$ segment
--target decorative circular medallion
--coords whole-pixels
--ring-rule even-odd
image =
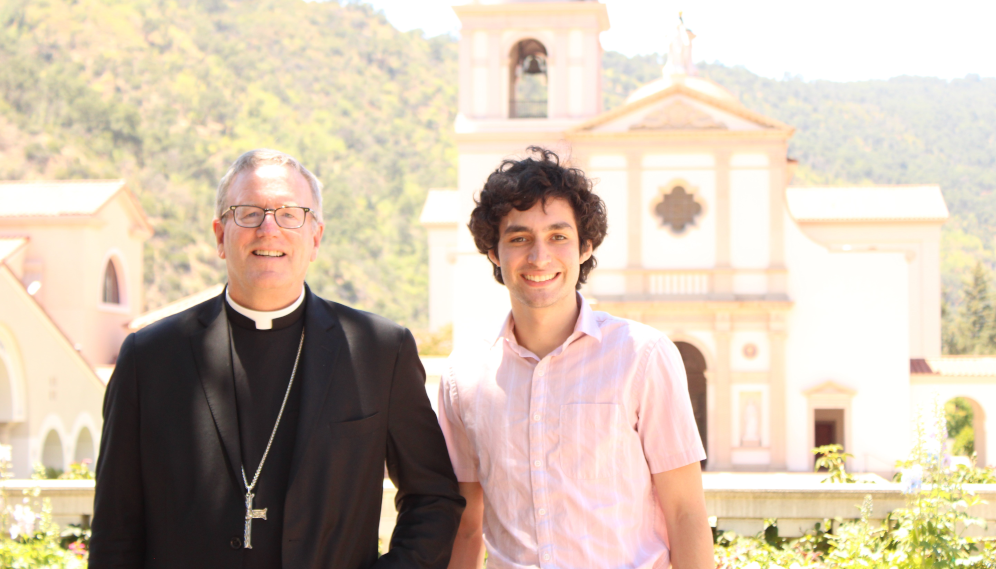
[[[742,351],[743,356],[748,359],[752,359],[756,357],[758,349],[756,345],[752,343],[748,343],[743,346]]]

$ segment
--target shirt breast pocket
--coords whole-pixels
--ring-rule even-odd
[[[617,404],[595,404],[579,403],[562,405],[560,411],[561,467],[566,476],[573,479],[590,480],[612,477],[619,465],[620,455],[622,451],[619,430],[623,421],[623,414],[621,406]]]

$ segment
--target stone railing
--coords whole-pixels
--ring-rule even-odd
[[[826,484],[820,482],[826,475],[803,473],[721,473],[707,472],[702,475],[708,514],[714,517],[717,529],[734,531],[742,535],[754,535],[763,530],[765,519],[778,519],[779,536],[794,537],[802,535],[827,518],[855,519],[860,517],[859,508],[867,495],[873,499],[873,520],[882,520],[891,511],[905,506],[907,502],[898,484],[889,483],[874,475],[858,475],[863,482],[855,484]],[[93,512],[94,481],[32,480],[8,480],[0,484],[9,500],[18,501],[23,491],[39,488],[41,497],[51,500],[53,519],[61,525],[88,521]],[[996,536],[996,485],[966,485],[986,502],[973,507],[970,513],[987,521],[988,529],[970,528],[968,534]],[[381,521],[379,533],[386,547],[394,527],[396,514],[394,503],[396,490],[389,480],[385,480]]]
[[[708,271],[687,271],[672,270],[668,271],[646,271],[644,275],[645,282],[644,289],[648,294],[656,296],[706,296],[712,292],[712,274]]]
[[[828,518],[855,519],[860,518],[859,508],[867,495],[873,500],[872,521],[878,524],[890,511],[907,506],[907,497],[903,494],[899,484],[890,483],[875,475],[856,475],[860,482],[853,484],[830,484],[821,482],[826,475],[814,473],[703,473],[703,481],[708,513],[715,518],[717,529],[733,531],[741,535],[754,535],[763,530],[765,519],[776,519],[780,537],[797,537],[814,528],[815,524]],[[973,507],[969,513],[988,521],[988,528],[984,530],[973,525],[966,534],[996,536],[996,485],[965,485],[987,502]]]
[[[79,524],[88,525],[93,512],[94,490],[94,480],[35,480],[15,479],[0,482],[0,490],[4,494],[8,504],[18,504],[24,497],[26,492],[32,492],[36,487],[39,491],[39,498],[48,499],[51,504],[53,521],[65,528],[69,524]]]

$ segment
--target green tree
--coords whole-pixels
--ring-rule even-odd
[[[953,341],[954,353],[979,355],[996,353],[996,313],[993,305],[990,273],[981,262],[977,262],[974,268],[970,281],[965,284],[962,293],[962,301]]]
[[[974,414],[971,403],[964,398],[956,397],[946,402],[944,407],[947,437],[954,440],[953,446],[951,450],[952,454],[962,456],[970,456],[975,452],[974,445],[974,433],[973,428]]]
[[[146,302],[154,307],[224,280],[224,265],[216,256],[210,225],[215,185],[230,163],[244,150],[272,146],[296,156],[324,182],[325,238],[307,281],[317,293],[419,327],[426,323],[427,299],[426,237],[417,219],[429,187],[452,187],[456,182],[453,131],[456,103],[457,49],[453,37],[426,38],[419,32],[401,33],[367,3],[347,1],[308,2],[297,0],[174,2],[159,0],[11,0],[0,2],[0,179],[125,178],[137,194],[156,231],[145,250]]]

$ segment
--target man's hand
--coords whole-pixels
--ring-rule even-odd
[[[463,512],[448,569],[481,569],[484,565],[485,550],[483,539],[483,516],[484,506],[482,486],[477,482],[465,483],[459,482],[459,494],[466,499],[467,505]]]
[[[708,521],[702,484],[700,463],[696,462],[689,465],[673,470],[652,475],[657,494],[664,514],[669,540],[671,563],[675,569],[713,569],[715,565],[712,534]]]

